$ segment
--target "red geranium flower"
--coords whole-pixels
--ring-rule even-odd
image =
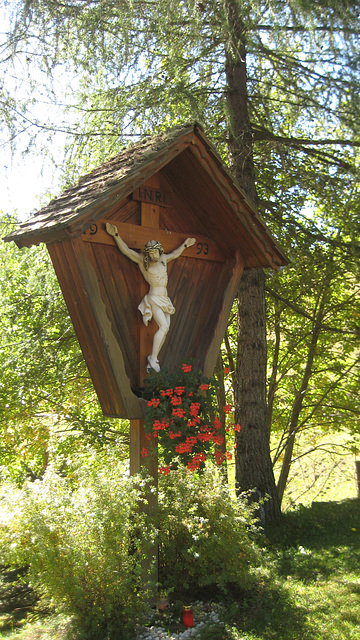
[[[154,398],[148,401],[148,406],[151,407],[158,407],[160,403],[160,399],[158,398]]]
[[[166,419],[164,417],[161,422],[159,420],[155,420],[153,423],[153,428],[155,431],[162,430],[163,430],[169,426],[169,421],[166,421]]]
[[[224,460],[224,455],[219,451],[215,451],[214,454],[215,459],[217,464],[220,465]]]
[[[198,416],[200,408],[200,403],[191,403],[190,406],[189,411],[191,416],[195,418]]]
[[[221,428],[221,421],[219,417],[217,416],[215,416],[214,421],[214,427],[216,430],[220,430]]]
[[[188,420],[187,426],[190,428],[193,427],[197,426],[201,421],[199,417],[196,417],[191,420]]]
[[[186,373],[191,372],[192,369],[192,365],[189,365],[184,363],[182,366],[183,371]]]
[[[205,391],[209,389],[209,384],[202,383],[199,387],[200,392],[201,391]]]
[[[141,451],[141,453],[140,451],[142,457],[145,458],[143,457],[147,457],[148,453],[148,449],[144,447]]]
[[[202,442],[209,442],[212,438],[212,434],[206,433],[201,433],[197,435],[197,439]]]
[[[169,431],[169,436],[171,440],[172,440],[176,438],[181,437],[181,433],[180,431],[176,433],[172,431]]]
[[[175,407],[172,411],[172,415],[176,417],[183,418],[185,413],[183,409],[180,407]]]
[[[175,387],[174,392],[178,395],[180,396],[184,394],[185,390],[185,387],[181,386],[177,387]]]
[[[194,446],[187,442],[184,443],[184,442],[177,445],[176,444],[175,451],[177,453],[181,453],[179,454],[186,453],[190,453],[193,447]]]
[[[159,473],[165,475],[169,475],[170,473],[170,465],[159,466]]]

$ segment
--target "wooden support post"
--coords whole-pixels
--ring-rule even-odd
[[[144,425],[142,420],[130,420],[130,473],[134,474],[140,471],[141,466],[146,466],[154,479],[154,484],[157,488],[157,451],[156,442],[149,442],[145,437]],[[140,387],[147,374],[147,356],[151,353],[153,336],[157,329],[156,325],[153,321],[146,327],[141,320],[140,333],[140,343],[139,347],[140,359]],[[158,205],[141,202],[141,222],[142,226],[150,227],[156,230],[159,226],[159,217],[160,213]],[[158,189],[159,185],[158,178],[155,176],[147,184]],[[148,287],[146,282],[142,279],[141,288],[141,297],[147,293]],[[142,456],[141,452],[144,448],[149,450],[148,456]],[[155,238],[147,238],[150,240]]]
[[[138,473],[142,468],[146,468],[152,478],[153,486],[157,490],[158,484],[158,467],[157,440],[152,437],[150,441],[145,437],[144,421],[141,419],[135,419],[130,421],[130,471],[131,475]],[[152,322],[146,327],[141,320],[140,331],[140,343],[139,347],[140,367],[140,386],[142,386],[147,374],[147,356],[151,354],[153,337],[157,329],[156,323]],[[159,228],[159,206],[142,202],[141,205],[141,225],[155,229]],[[147,497],[147,504],[145,508],[149,514],[155,515],[157,510],[157,494],[149,490]],[[158,580],[158,546],[154,549],[155,563],[155,570],[152,578],[156,584]],[[141,284],[141,298],[147,293],[148,287],[144,279]],[[148,577],[149,565],[149,561],[144,564],[143,568],[145,581]],[[150,184],[154,187],[159,187],[158,180],[153,178]],[[156,601],[156,591],[149,597],[152,604]],[[148,241],[157,238],[148,238]]]

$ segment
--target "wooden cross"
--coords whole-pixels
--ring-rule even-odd
[[[160,207],[164,205],[165,196],[160,192],[158,175],[154,175],[139,192],[135,199],[140,200],[141,214],[141,224],[137,225],[117,221],[114,215],[114,221],[121,237],[130,248],[141,251],[146,243],[150,240],[157,240],[163,247],[166,253],[173,251],[191,234],[172,232],[159,228]],[[140,419],[130,419],[130,468],[131,474],[137,473],[142,466],[146,467],[156,483],[158,470],[157,451],[156,443],[153,438],[149,441],[145,436],[144,421]],[[208,262],[224,263],[226,258],[215,242],[207,237],[194,234],[197,242],[186,250],[186,257]],[[139,312],[139,328],[140,332],[139,347],[139,381],[145,380],[147,373],[147,356],[151,353],[153,337],[157,329],[156,323],[152,322],[146,327]],[[216,331],[220,333],[225,330],[229,309],[235,294],[243,267],[242,260],[236,260],[232,276],[224,292],[223,309]],[[111,220],[99,220],[82,234],[83,241],[103,244],[114,245],[114,239],[107,233],[105,228],[106,222]],[[220,345],[218,339],[209,350],[214,365]],[[140,286],[140,300],[148,291],[148,283],[141,277]],[[144,455],[148,449],[148,456]],[[210,370],[212,365],[210,361]]]

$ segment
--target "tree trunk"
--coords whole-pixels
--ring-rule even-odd
[[[270,455],[269,440],[266,419],[266,341],[264,273],[260,270],[250,270],[243,274],[238,296],[238,336],[237,381],[235,388],[235,421],[241,424],[241,431],[237,434],[235,455],[236,467],[236,482],[238,492],[253,490],[253,499],[259,500],[268,495],[269,499],[262,505],[259,511],[262,521],[270,522],[280,517],[280,506],[277,495]],[[223,0],[229,28],[229,38],[225,46],[226,56],[227,100],[229,123],[229,153],[231,165],[239,185],[256,208],[258,200],[256,191],[253,158],[253,139],[248,110],[245,33],[237,2],[233,0]]]
[[[237,490],[242,491],[253,490],[253,500],[261,500],[268,495],[268,499],[261,506],[259,511],[262,521],[268,523],[277,519],[281,514],[272,467],[266,418],[267,411],[266,398],[266,341],[265,278],[263,270],[249,270],[244,273],[239,289],[238,304],[238,343],[237,366],[237,385],[235,391],[235,419],[241,426],[240,432],[236,434],[236,448],[235,453]]]
[[[226,99],[227,105],[229,137],[228,144],[230,164],[239,184],[255,208],[259,205],[255,182],[255,172],[253,160],[253,135],[248,112],[248,104],[245,39],[244,27],[235,2],[231,0],[225,0],[225,6],[228,20],[230,41],[226,44],[225,51],[226,61],[225,66],[227,85]]]

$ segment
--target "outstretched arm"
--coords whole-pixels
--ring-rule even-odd
[[[126,256],[133,261],[138,264],[142,263],[143,259],[141,254],[129,248],[128,246],[119,235],[116,226],[111,224],[107,222],[106,225],[106,229],[107,233],[113,237],[120,251]]]
[[[177,258],[182,254],[184,250],[195,244],[196,240],[195,238],[187,238],[179,247],[169,254],[168,253],[165,257],[167,262],[168,262]]]

